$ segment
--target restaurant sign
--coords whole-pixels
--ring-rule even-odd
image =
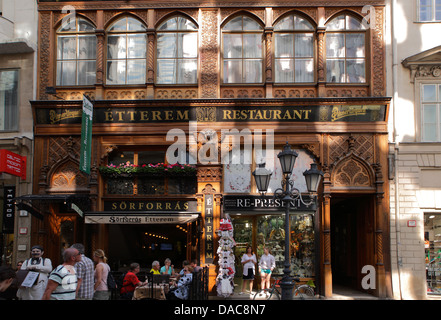
[[[112,201],[104,201],[104,211],[144,211],[167,212],[193,212],[197,211],[197,201],[193,201],[189,200],[185,201],[179,200],[116,200]]]
[[[280,199],[269,196],[239,195],[237,196],[225,195],[223,199],[223,206],[225,212],[248,212],[252,211],[259,212],[265,212],[269,213],[274,212],[285,212],[285,202]],[[300,199],[295,199],[290,202],[290,213],[313,213],[317,210],[317,206],[316,202],[315,202],[309,206],[307,206],[300,201]],[[309,200],[307,196],[303,196],[308,200]]]
[[[377,105],[316,105],[294,106],[223,106],[189,107],[166,106],[156,107],[151,106],[135,107],[102,107],[96,104],[93,109],[93,123],[98,124],[123,123],[162,123],[195,121],[202,122],[244,122],[248,121],[259,122],[275,121],[280,122],[345,122],[354,121],[359,122],[386,121],[386,105]],[[69,124],[80,124],[82,119],[82,110],[78,108],[52,108],[38,107],[36,111],[36,124],[48,125]]]
[[[198,219],[199,215],[195,213],[191,214],[151,214],[147,212],[138,213],[136,214],[132,213],[120,212],[116,213],[102,212],[97,212],[95,213],[87,213],[85,216],[85,223],[90,224],[180,224],[189,223]]]

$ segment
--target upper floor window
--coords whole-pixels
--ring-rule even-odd
[[[156,84],[197,84],[197,63],[198,49],[197,32],[198,30],[196,25],[188,19],[180,16],[176,16],[162,23],[157,30],[157,75]]]
[[[297,83],[314,82],[314,28],[307,20],[299,16],[292,14],[279,21],[274,27],[275,57],[275,83]]]
[[[81,17],[74,19],[70,19],[57,30],[57,63],[56,83],[58,86],[81,85],[94,85],[96,78],[96,44],[95,27],[89,22]]]
[[[0,130],[18,130],[18,76],[19,70],[0,70]]]
[[[355,18],[347,14],[342,14],[333,19],[327,24],[326,35],[326,58],[327,82],[338,83],[366,83],[366,78],[365,35],[365,28],[361,22]]]
[[[229,21],[222,29],[223,39],[223,83],[261,83],[263,80],[263,50],[262,46],[263,42],[263,28],[258,22],[247,16],[237,16]]]
[[[421,101],[422,123],[422,141],[429,142],[437,142],[441,141],[441,84],[421,84]]]
[[[106,83],[112,85],[137,84],[144,84],[146,80],[146,57],[147,47],[146,28],[144,24],[136,19],[131,17],[124,17],[114,22],[108,29],[107,40],[107,78]]]
[[[435,21],[441,21],[441,0],[418,0],[418,21],[424,22]]]

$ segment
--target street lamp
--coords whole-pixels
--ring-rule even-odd
[[[302,197],[300,190],[294,187],[294,181],[290,179],[295,162],[298,155],[287,142],[282,152],[277,155],[279,159],[283,173],[282,188],[279,188],[274,191],[274,198],[278,198],[282,200],[285,206],[285,259],[283,271],[284,275],[280,283],[282,290],[282,300],[291,300],[294,286],[291,277],[289,249],[290,234],[289,215],[292,200],[299,199],[304,205],[309,206],[316,202],[316,196],[313,194],[316,193],[324,172],[317,170],[317,164],[312,163],[311,168],[303,173],[306,183],[310,199],[306,202]],[[264,168],[265,164],[260,164],[258,168],[253,172],[257,188],[262,195],[267,191],[272,173],[268,170]]]

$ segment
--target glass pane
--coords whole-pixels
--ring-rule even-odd
[[[57,59],[59,60],[76,59],[76,36],[59,36],[58,38]]]
[[[262,60],[245,60],[244,63],[244,82],[247,83],[259,83],[263,81],[262,78]]]
[[[108,178],[107,181],[107,193],[110,194],[129,194],[129,195],[133,194],[133,178],[125,178],[119,177],[121,178]]]
[[[146,58],[146,35],[144,34],[138,34],[134,35],[128,35],[127,38],[127,52],[128,58]]]
[[[294,28],[294,16],[292,15],[290,15],[282,19],[275,25],[274,30],[274,31],[285,30],[293,30]]]
[[[128,60],[127,63],[127,84],[144,84],[146,80],[145,78],[146,70],[146,61],[142,59],[143,60]]]
[[[61,62],[57,63],[59,74],[58,71],[56,75],[60,77],[56,80],[59,85],[76,85],[76,62],[74,61],[63,61],[65,62]]]
[[[420,0],[420,4],[419,8],[420,14],[420,21],[431,21],[432,19],[432,5],[431,1],[433,0]]]
[[[437,141],[437,129],[436,118],[437,120],[436,113],[436,105],[424,105],[423,108],[423,140],[426,141]]]
[[[332,20],[327,24],[327,30],[344,30],[345,28],[345,17],[344,15],[340,15]]]
[[[301,17],[297,16],[295,16],[294,19],[294,28],[297,30],[313,30],[313,28],[311,24],[305,19]]]
[[[244,34],[243,36],[244,50],[243,54],[244,58],[261,58],[262,56],[262,35],[260,34]]]
[[[164,163],[165,161],[165,151],[141,151],[143,152],[138,152],[138,165],[147,164],[151,164]]]
[[[427,85],[423,85],[423,101],[426,102],[432,102],[437,100],[436,97],[436,93],[437,85],[433,84],[434,85],[430,84],[431,85],[425,84]]]
[[[223,69],[224,75],[224,80],[223,78],[224,83],[241,83],[242,81],[242,73],[241,60],[224,60],[224,71]]]
[[[128,31],[145,31],[146,29],[145,25],[143,23],[136,19],[131,17],[128,17],[127,23],[127,27]]]
[[[259,23],[258,23],[254,20],[248,17],[244,16],[243,19],[243,30],[262,30],[262,28]]]
[[[178,57],[190,58],[194,58],[197,57],[198,48],[197,43],[197,34],[195,33],[179,33],[178,36]]]
[[[195,24],[188,19],[187,19],[183,17],[178,17],[177,20],[178,30],[196,30],[197,28]]]
[[[295,62],[295,82],[313,82],[314,80],[314,66],[313,59],[296,59]]]
[[[78,31],[82,31],[87,32],[94,31],[95,29],[93,25],[89,22],[83,19],[78,19]]]
[[[95,84],[96,74],[96,61],[94,60],[92,61],[79,61],[78,64],[78,85],[93,85]]]
[[[332,34],[332,33],[326,35],[326,39],[327,57],[345,57],[345,49],[344,34],[340,34],[336,33]]]
[[[346,57],[365,57],[365,35],[363,34],[346,34]]]
[[[18,123],[18,70],[5,70],[0,72],[0,130],[13,130],[17,129]]]
[[[157,83],[160,84],[174,84],[176,81],[176,69],[175,60],[173,59],[158,59],[157,62]]]
[[[116,166],[130,164],[134,164],[134,152],[132,151],[123,151],[121,152],[116,152],[109,156],[108,160],[108,164],[112,164]]]
[[[127,17],[123,17],[125,18],[120,19],[113,23],[109,29],[109,31],[127,31]]]
[[[234,18],[225,25],[223,29],[226,30],[243,30],[242,27],[242,16],[239,16]]]
[[[292,34],[280,34],[276,33],[275,36],[275,57],[278,58],[284,58],[293,57],[294,55],[294,45],[293,43],[294,39],[294,35]]]
[[[291,263],[292,276],[304,278],[310,278],[315,276],[314,263],[315,254],[314,235],[314,225],[313,216],[309,215],[291,215],[290,219],[291,239],[291,257],[292,265]],[[284,258],[280,255],[278,261],[284,261]]]
[[[358,30],[365,29],[361,22],[353,17],[351,16],[347,16],[346,19],[347,19],[346,24],[346,29],[349,30]]]
[[[435,19],[436,21],[440,21],[441,19],[441,0],[436,0],[435,3]]]
[[[275,74],[275,81],[278,83],[289,83],[294,82],[294,67],[293,60],[291,59],[276,59],[275,64],[276,71]]]
[[[193,177],[169,177],[168,182],[168,194],[195,194],[197,190],[197,182],[195,178]]]
[[[125,59],[126,57],[126,36],[124,35],[118,36],[120,35],[109,35],[107,39],[107,55],[108,59]]]
[[[350,83],[363,83],[366,81],[365,74],[365,61],[360,59],[354,60],[356,59],[348,59],[347,62],[347,82]]]
[[[107,64],[107,81],[106,83],[111,85],[114,84],[125,84],[126,66],[126,61],[108,61]]]
[[[78,59],[96,59],[96,36],[79,36],[78,39],[78,44],[79,48]]]
[[[177,83],[184,84],[193,84],[197,82],[197,60],[193,60],[188,59],[184,60],[180,59],[179,61],[178,59],[178,76]]]
[[[295,37],[295,57],[313,57],[313,35],[311,34],[296,34]]]
[[[224,45],[224,49],[223,47],[224,52],[223,54],[224,58],[242,58],[242,35],[238,34],[224,34],[223,41]]]
[[[158,58],[174,58],[177,56],[176,39],[177,35],[174,33],[170,34],[158,34],[157,45],[157,54]]]
[[[345,65],[344,60],[330,60],[328,59],[326,63],[327,67],[327,82],[340,83],[345,82]]]
[[[168,20],[161,24],[158,30],[176,30],[177,28],[177,18],[175,17],[173,18]]]
[[[165,192],[165,179],[160,177],[141,177],[139,178],[138,179],[138,194],[164,194]]]
[[[76,31],[76,23],[77,23],[76,19],[72,18],[68,19],[62,20],[62,24],[63,23],[59,29],[58,32],[63,32]]]

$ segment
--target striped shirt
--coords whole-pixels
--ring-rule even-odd
[[[63,265],[60,265],[54,269],[50,274],[49,279],[59,284],[56,289],[52,292],[51,296],[51,300],[75,300],[76,296],[77,281],[77,277],[75,271],[73,267],[71,267],[71,272],[67,271],[70,266],[67,267]]]

